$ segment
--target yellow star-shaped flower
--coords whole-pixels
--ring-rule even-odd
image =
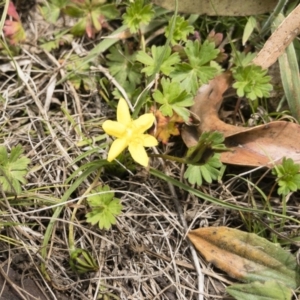
[[[152,126],[154,122],[155,118],[152,113],[148,113],[141,116],[137,120],[132,120],[129,110],[129,108],[125,100],[122,97],[119,101],[117,109],[117,121],[106,120],[103,124],[103,130],[108,134],[116,138],[112,144],[108,154],[107,160],[110,162],[113,160],[127,147],[132,157],[135,161],[143,166],[147,166],[149,162],[149,158],[146,151],[144,147],[156,146],[158,142],[155,137],[148,134],[143,133]]]

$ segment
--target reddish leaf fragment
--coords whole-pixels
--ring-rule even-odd
[[[297,265],[295,257],[278,246],[256,235],[225,227],[208,227],[190,231],[188,235],[191,241],[200,253],[204,256],[207,261],[211,262],[219,268],[226,272],[232,277],[248,282],[276,280],[292,288],[296,288],[300,283],[300,271]]]
[[[223,39],[223,34],[221,33],[216,33],[213,29],[209,34],[207,38],[210,42],[214,42],[216,46],[219,46],[221,43]]]
[[[162,115],[162,113],[158,110],[156,110],[154,114],[155,114],[157,124],[156,127],[155,132],[151,133],[160,141],[161,141],[166,144],[171,136],[178,136],[180,133],[178,126],[184,122],[183,119],[174,112],[173,116],[171,117],[167,117]]]
[[[224,61],[228,58],[228,56],[225,52],[225,51],[223,47],[219,47],[220,46],[223,40],[223,36],[224,37],[222,33],[216,33],[213,29],[209,34],[207,38],[208,41],[216,43],[215,44],[217,48],[218,46],[220,51],[219,55],[218,53],[218,58],[217,56],[216,61],[220,63]]]
[[[16,45],[16,44],[25,40],[26,38],[26,34],[22,26],[21,22],[18,21],[6,20],[3,27],[4,35],[9,39],[9,43],[12,45]]]
[[[16,8],[12,1],[10,1],[8,7],[7,16],[11,17],[11,19],[6,20],[3,27],[3,31],[5,36],[9,39],[9,44],[14,45],[25,40],[26,36],[24,29],[23,29],[21,21],[19,16],[16,10]]]
[[[13,18],[14,20],[19,21],[20,21],[20,19],[19,15],[16,10],[16,8],[13,2],[11,1],[10,0],[8,7],[7,15]]]

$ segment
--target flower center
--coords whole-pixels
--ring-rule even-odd
[[[139,144],[143,144],[143,142],[142,135],[138,133],[138,129],[134,124],[132,121],[131,124],[129,124],[126,130],[126,134],[128,142],[130,143]]]

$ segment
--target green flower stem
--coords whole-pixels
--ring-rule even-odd
[[[145,37],[141,30],[137,31],[139,32],[140,42],[140,46],[142,50],[142,51],[146,51]]]
[[[199,190],[194,188],[179,181],[153,168],[150,168],[150,174],[167,182],[179,188],[204,200],[226,208],[231,209],[242,212],[247,212],[258,215],[264,214],[262,215],[272,216],[289,220],[296,224],[300,224],[300,221],[292,217],[274,212],[273,211],[269,211],[247,207],[237,205],[229,203],[204,193]]]
[[[173,156],[162,154],[149,154],[149,157],[159,157],[163,159],[168,160],[174,161],[180,163],[186,164],[187,163],[185,158],[181,158]]]
[[[76,204],[73,210],[70,221],[69,226],[69,250],[71,254],[76,248],[75,249],[74,233],[74,221],[76,216],[77,210],[82,202],[91,191],[96,185],[98,181],[98,179],[100,175],[100,171],[99,169],[97,175],[92,183],[80,198]]]
[[[287,195],[283,195],[282,200],[282,215],[286,216],[287,214],[287,204],[286,206],[287,199]],[[286,219],[284,218],[281,219],[280,228],[280,233],[283,230],[285,222],[286,222]]]

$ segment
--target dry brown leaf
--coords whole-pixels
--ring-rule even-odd
[[[226,147],[230,148],[232,151],[221,153],[221,162],[239,165],[256,166],[267,166],[271,167],[275,164],[280,163],[283,157],[293,158],[294,162],[300,163],[300,126],[294,123],[282,121],[277,121],[255,127],[254,128],[250,128],[246,131],[226,138],[225,143]]]
[[[184,126],[181,133],[185,144],[189,147],[196,146],[200,135],[204,132],[209,132],[218,131],[224,134],[226,147],[231,151],[221,152],[221,162],[230,164],[252,166],[264,166],[271,167],[276,163],[280,163],[283,157],[291,158],[296,162],[300,162],[300,126],[291,122],[277,121],[265,125],[261,125],[251,128],[239,127],[224,123],[219,119],[218,112],[222,102],[224,93],[228,88],[231,82],[231,73],[225,73],[218,76],[207,84],[202,86],[199,90],[195,99],[195,103],[191,109],[193,115],[197,117],[200,125],[194,126]]]
[[[154,135],[158,140],[166,144],[171,136],[176,136],[180,135],[179,126],[180,123],[181,125],[184,121],[179,115],[174,112],[172,117],[164,116],[163,115],[159,110],[154,110],[154,108],[150,109],[153,111],[156,119],[156,125],[155,130],[150,131],[150,133]]]
[[[207,84],[201,86],[194,100],[195,102],[191,109],[192,115],[195,115],[199,118],[200,124],[197,129],[199,133],[213,131],[218,131],[224,134],[225,137],[238,133],[247,129],[231,125],[225,123],[219,119],[218,112],[223,100],[223,96],[224,92],[228,89],[232,82],[231,72],[226,72],[216,77]]]
[[[249,282],[258,280],[260,281],[275,280],[280,281],[293,288],[297,287],[299,283],[299,269],[297,266],[295,258],[289,252],[285,251],[277,245],[272,243],[265,239],[260,237],[255,234],[248,233],[235,229],[224,227],[209,227],[205,228],[200,228],[189,232],[188,236],[191,241],[199,252],[204,256],[206,260],[212,263],[227,273],[232,277],[242,280],[246,280]]]

